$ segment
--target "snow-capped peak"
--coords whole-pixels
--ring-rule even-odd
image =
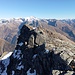
[[[7,23],[9,21],[5,19],[0,19],[0,23]]]
[[[34,21],[39,20],[39,19],[33,16],[29,16],[31,17],[26,17],[25,20],[30,21]]]

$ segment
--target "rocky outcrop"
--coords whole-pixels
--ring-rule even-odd
[[[71,19],[66,20],[62,20],[50,19],[38,19],[35,17],[30,17],[26,18],[21,18],[15,19],[15,18],[8,20],[3,20],[5,19],[0,20],[0,38],[5,40],[10,43],[11,47],[13,45],[17,46],[16,45],[17,38],[19,33],[18,32],[23,25],[23,24],[27,24],[33,26],[39,27],[39,26],[43,28],[44,29],[46,29],[53,32],[60,33],[60,34],[65,36],[70,39],[70,40],[75,41],[75,19],[69,20]],[[7,49],[11,50],[7,52],[9,52],[11,51],[13,50],[8,48],[8,47],[6,44],[6,48],[5,51],[9,50]],[[0,51],[0,55],[2,55],[1,49]],[[48,37],[48,38],[52,39],[49,37]],[[50,45],[52,45],[51,43]],[[37,40],[38,42],[38,39]],[[13,49],[14,50],[14,47]]]
[[[61,49],[61,51],[54,48],[53,48],[49,50],[48,47],[45,46],[47,41],[48,40],[44,40],[49,38],[47,38],[48,36],[44,33],[46,32],[42,32],[42,30],[38,28],[33,29],[35,28],[29,26],[23,25],[23,26],[20,31],[20,34],[17,40],[17,44],[14,51],[11,56],[4,60],[1,60],[0,63],[0,74],[3,75],[69,75],[70,72],[70,75],[73,75],[74,73],[74,62],[70,62],[70,64],[67,63],[66,59],[64,59],[64,57],[68,58],[67,54],[65,57],[63,52]],[[51,34],[53,35],[52,32]],[[52,45],[54,46],[53,43]],[[57,39],[56,41],[58,41]],[[61,42],[60,40],[59,42]]]

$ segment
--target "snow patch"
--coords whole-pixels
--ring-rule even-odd
[[[37,55],[36,53],[33,57],[33,59],[35,59]]]
[[[19,64],[20,66],[22,64],[22,60]]]
[[[23,45],[23,42],[22,42],[17,45],[21,46]]]
[[[9,58],[2,61],[2,62],[6,68],[9,64],[10,60]]]
[[[10,60],[9,58],[4,60],[3,59],[2,64],[4,64],[5,70],[0,74],[3,75],[7,75],[7,71],[6,73],[7,69],[8,64],[9,66]]]
[[[31,68],[27,71],[27,75],[36,75],[36,70],[34,70],[34,73],[30,73]]]
[[[10,52],[4,56],[1,60],[7,59],[7,58],[11,56],[13,52]]]
[[[21,50],[15,50],[13,54],[13,57],[19,59],[19,61],[22,57],[23,59],[23,56],[21,52]]]
[[[6,70],[5,70],[0,74],[3,75],[7,75]]]
[[[12,71],[12,75],[16,74],[14,73],[16,72]]]
[[[23,64],[22,66],[22,61],[18,64],[17,69],[20,70],[24,68]]]
[[[20,70],[24,68],[24,66],[22,65],[20,66],[18,66],[17,69]]]
[[[33,27],[33,30],[37,29],[35,28],[37,27]]]
[[[46,48],[45,53],[49,53],[49,50],[47,49]]]

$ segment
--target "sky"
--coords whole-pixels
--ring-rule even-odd
[[[34,16],[38,18],[43,18],[58,19],[75,19],[75,0],[0,0],[0,18],[16,18],[23,17],[24,18],[25,17]]]

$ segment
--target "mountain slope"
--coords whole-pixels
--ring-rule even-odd
[[[22,26],[23,26],[23,24],[27,24],[31,26],[34,26],[34,28],[39,27],[43,28],[42,30],[45,29],[45,32],[46,32],[46,29],[47,31],[50,32],[50,35],[53,33],[54,33],[54,38],[56,36],[58,37],[59,36],[60,39],[62,39],[62,36],[64,40],[70,41],[70,42],[75,41],[75,19],[70,20],[70,19],[66,20],[64,19],[64,20],[56,20],[56,19],[38,19],[39,18],[33,17],[33,16],[27,18],[18,18],[18,19],[15,19],[15,18],[9,20],[4,20],[4,19],[0,20],[0,38],[5,40],[11,44],[11,47],[12,45],[16,45],[17,42],[17,38],[19,34],[19,32]],[[8,46],[6,45],[7,47],[5,47],[6,49],[5,50],[8,49],[9,52],[9,49]],[[2,52],[0,51],[0,54],[2,54]],[[70,40],[67,40],[67,38],[70,39]],[[71,39],[72,41],[70,41]],[[64,38],[67,37],[67,38]],[[66,36],[64,37],[64,36]],[[12,49],[10,51],[11,51]],[[46,34],[47,34],[47,33]],[[48,37],[49,38],[49,37]],[[50,39],[49,39],[50,40]],[[53,40],[53,39],[52,39]],[[51,48],[51,47],[50,47]]]
[[[15,46],[16,45],[12,45],[8,42],[2,39],[0,39],[0,57],[3,53],[13,51]]]
[[[37,75],[35,74],[42,75],[60,75],[58,74],[62,75],[66,74],[67,75],[71,75],[75,74],[74,72],[75,70],[74,64],[75,64],[74,60],[75,60],[74,58],[75,54],[75,43],[68,39],[64,36],[62,35],[61,37],[61,34],[55,33],[49,30],[44,28],[44,29],[40,27],[37,27],[34,31],[34,27],[27,25],[23,25],[23,26],[20,31],[20,34],[17,40],[18,40],[17,43],[16,47],[11,56],[4,60],[1,60],[0,63],[0,74],[3,75],[3,74],[6,75]]]
[[[15,19],[14,17],[14,19],[6,20],[1,20],[0,27],[0,38],[4,39],[12,44],[16,44],[17,36],[18,36],[19,26],[23,25],[24,24],[28,24],[32,26],[37,27],[39,26],[44,27],[53,31],[54,33],[54,31],[66,36],[67,37],[72,40],[74,41],[75,39],[75,20],[74,19],[70,20],[71,19],[67,20],[66,19],[62,20],[50,19],[39,19],[35,17],[31,16],[32,17],[28,17],[24,19],[24,18]]]
[[[8,43],[3,42],[5,43],[4,46],[2,42],[0,42],[1,49],[0,50],[0,55],[2,55],[4,51],[5,52],[9,51],[7,52],[13,51],[17,41],[17,37],[19,33],[18,34],[19,28],[19,26],[22,25],[23,21],[22,20],[24,19],[12,19],[8,20],[1,20],[0,25],[0,38],[6,41]],[[1,40],[0,39],[0,41],[1,41]],[[2,45],[3,45],[3,46],[2,47]]]

